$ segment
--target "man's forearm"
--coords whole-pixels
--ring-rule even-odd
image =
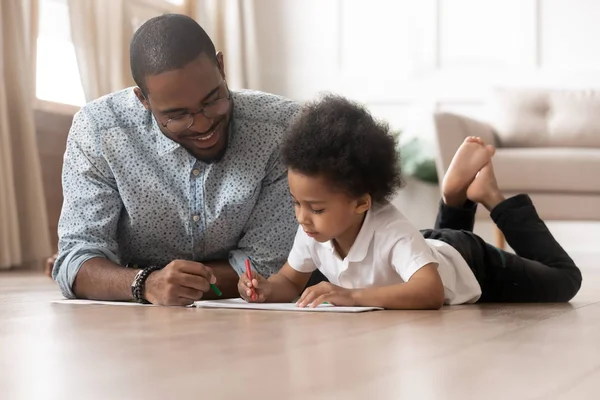
[[[123,301],[132,299],[131,289],[131,285],[139,269],[126,268],[112,262],[107,259],[98,257],[90,259],[83,264],[78,272],[73,285],[73,291],[78,298],[113,301]]]
[[[132,300],[131,285],[139,269],[127,268],[114,263],[104,258],[92,258],[83,264],[76,277],[73,287],[73,291],[78,298],[113,301]],[[215,261],[204,264],[211,268],[217,280],[216,285],[223,294],[221,298],[230,298],[239,296],[237,289],[238,275],[227,261]],[[203,299],[214,299],[219,297],[210,290],[204,294]],[[147,283],[155,277],[153,272],[148,278]]]

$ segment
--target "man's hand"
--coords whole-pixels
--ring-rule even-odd
[[[252,280],[249,279],[246,274],[242,274],[238,283],[238,290],[241,296],[245,301],[250,302],[261,303],[266,301],[271,293],[272,289],[272,283],[257,273],[252,270]],[[256,294],[255,300],[252,300],[252,290],[253,288]]]
[[[148,277],[145,284],[144,297],[153,304],[173,306],[183,306],[191,304],[195,301],[199,300],[203,297],[204,293],[210,291],[210,283],[216,284],[216,279],[210,268],[201,263],[191,261],[175,260],[170,263],[162,269],[151,273]]]
[[[332,284],[328,282],[322,282],[318,284],[310,287],[305,290],[297,302],[298,307],[309,307],[313,308],[325,302],[338,306],[355,306],[356,302],[355,295],[356,291],[352,289],[346,289]]]

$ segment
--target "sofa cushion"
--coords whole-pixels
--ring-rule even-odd
[[[555,91],[550,93],[550,112],[548,115],[548,141],[550,146],[563,147],[591,147],[600,148],[600,91]]]
[[[565,90],[500,88],[495,90],[489,104],[491,123],[502,147],[589,147],[600,148],[600,90]]]
[[[499,148],[494,157],[494,168],[501,190],[509,192],[525,192],[529,193],[542,192],[573,193],[582,194],[600,194],[600,149],[566,148],[534,148],[505,149]]]

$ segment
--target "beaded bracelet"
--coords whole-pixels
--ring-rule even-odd
[[[149,275],[153,272],[162,269],[158,266],[148,266],[137,273],[131,285],[132,296],[134,301],[144,304],[151,304],[143,296],[144,289],[146,281]]]

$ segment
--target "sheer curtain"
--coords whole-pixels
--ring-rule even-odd
[[[68,0],[72,41],[74,45],[86,101],[91,101],[103,95],[134,85],[129,66],[129,45],[133,32],[132,21],[127,0]]]
[[[103,95],[134,85],[129,68],[129,45],[133,31],[132,21],[142,21],[161,12],[176,12],[182,10],[200,23],[214,40],[217,49],[224,52],[228,82],[232,88],[243,88],[260,89],[260,77],[257,53],[256,24],[254,14],[255,0],[189,0],[182,2],[182,7],[165,0],[155,0],[143,2],[136,0],[68,0],[72,40],[74,45],[86,100],[90,101]]]
[[[35,14],[37,9],[35,1],[3,0],[0,3],[0,211],[0,269],[16,267],[42,260],[51,253],[47,218],[32,106],[35,95],[35,89],[33,84],[34,46],[32,42],[36,37],[37,23],[30,16]]]
[[[261,88],[255,13],[255,0],[188,0],[188,14],[199,22],[213,40],[218,52],[223,50],[228,83],[231,88],[244,88],[260,90]]]

